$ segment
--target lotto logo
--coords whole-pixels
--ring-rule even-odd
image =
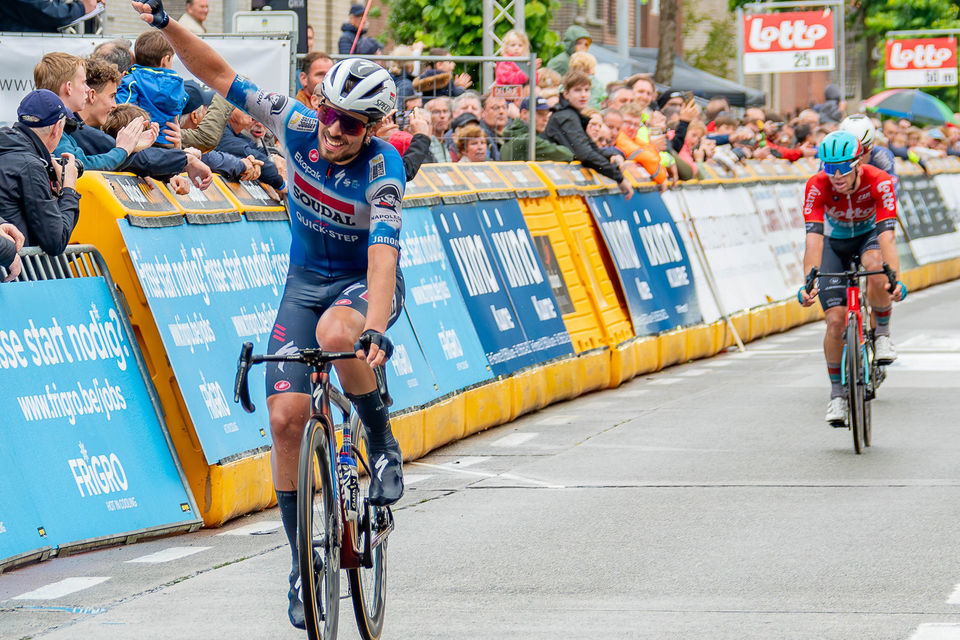
[[[887,59],[888,69],[938,69],[950,66],[955,68],[956,42],[951,38],[940,38],[942,39],[894,41],[887,43],[888,52]],[[953,63],[949,64],[953,59]]]
[[[804,12],[798,13],[769,14],[746,17],[746,52],[791,51],[832,48],[832,14],[828,12]]]

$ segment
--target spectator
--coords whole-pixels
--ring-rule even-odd
[[[299,81],[302,86],[295,98],[305,106],[316,109],[318,105],[313,100],[316,89],[322,82],[326,74],[333,65],[333,61],[327,53],[319,52],[308,52],[301,61],[300,66]]]
[[[582,114],[589,100],[591,82],[589,77],[579,72],[573,71],[564,76],[563,83],[564,90],[557,106],[551,116],[543,135],[549,141],[566,146],[573,152],[575,159],[613,180],[619,184],[621,192],[629,199],[633,193],[632,185],[623,175],[618,166],[623,160],[623,156],[617,155],[608,157],[603,155],[587,134],[585,128],[587,121]]]
[[[8,282],[14,280],[19,276],[21,269],[21,262],[18,253],[22,248],[25,240],[24,236],[13,224],[7,223],[0,217],[0,268],[5,269],[7,274],[3,281]]]
[[[432,68],[425,69],[413,83],[414,89],[426,97],[439,96],[455,97],[460,95],[473,84],[469,74],[464,73],[454,76],[454,72],[456,64],[453,60],[436,62]],[[430,56],[450,56],[450,52],[445,48],[434,47],[429,50]]]
[[[188,30],[197,35],[203,35],[208,32],[204,24],[209,12],[208,0],[186,0],[185,9],[185,13],[179,18],[178,22]]]
[[[609,107],[601,112],[605,124],[610,130],[612,138],[615,140],[623,124],[623,115],[617,108]]]
[[[397,87],[397,104],[403,109],[404,100],[408,97],[417,93],[413,85],[414,71],[414,62],[406,60],[391,60],[389,64],[388,69]],[[413,49],[405,45],[400,45],[393,48],[390,54],[391,56],[408,57],[413,55]]]
[[[122,76],[127,73],[134,63],[132,51],[131,52],[132,43],[126,39],[116,39],[102,43],[96,47],[90,57],[95,58],[102,59],[117,66],[119,72]]]
[[[314,29],[309,23],[306,27],[306,52],[309,53],[313,51],[315,34]]]
[[[205,100],[205,107],[202,114],[194,126],[181,128],[181,147],[186,148],[194,148],[204,153],[214,150],[219,143],[227,120],[234,108],[225,98],[218,94],[204,89],[194,80],[184,82],[185,92],[189,99],[192,90],[200,91],[206,96],[212,95],[212,101]],[[193,115],[197,115],[195,110]]]
[[[0,4],[0,31],[13,32],[56,32],[59,28],[64,27],[90,13],[96,9],[98,0],[80,0],[73,2],[68,2],[64,0],[3,0]]]
[[[338,44],[338,52],[341,54],[350,54],[354,46],[355,41],[359,44],[367,32],[366,25],[360,33],[358,39],[358,32],[364,12],[364,6],[359,4],[354,4],[350,7],[348,21],[341,26],[341,34]]]
[[[402,101],[398,100],[398,106],[402,106],[403,111],[408,113],[416,109],[423,107],[423,97],[420,93],[416,93],[405,96]]]
[[[468,124],[458,129],[455,135],[455,141],[459,157],[458,162],[481,162],[486,160],[487,152],[487,141],[485,132],[481,127],[475,124]]]
[[[835,84],[828,84],[824,91],[825,102],[815,106],[814,109],[819,115],[819,123],[839,123],[845,116],[845,109],[846,103],[842,99],[841,88]]]
[[[537,71],[536,84],[539,89],[559,89],[562,79],[562,75],[550,69],[542,68]]]
[[[528,96],[522,100],[520,106],[520,118],[510,121],[504,133],[507,140],[501,149],[500,160],[505,161],[517,161],[528,160],[529,130],[529,112],[530,100]],[[542,97],[536,97],[534,102],[536,111],[535,116],[536,135],[535,140],[535,159],[539,161],[555,161],[568,162],[573,160],[573,153],[566,147],[549,141],[542,136],[552,113],[548,104]]]
[[[634,101],[643,109],[647,109],[651,104],[655,104],[658,92],[652,77],[648,74],[641,74],[633,80],[632,87],[634,94]]]
[[[160,30],[153,29],[143,33],[136,39],[134,51],[137,62],[123,78],[117,94],[117,103],[131,103],[140,106],[150,115],[151,121],[167,127],[158,135],[157,144],[174,146],[176,141],[167,139],[167,130],[174,130],[177,126],[176,122],[187,100],[183,80],[170,66],[175,52]]]
[[[594,78],[596,72],[597,60],[593,55],[587,52],[576,52],[570,56],[569,69],[580,71],[592,78]],[[591,81],[591,93],[589,106],[595,109],[600,109],[604,98],[604,92],[597,82]]]
[[[452,161],[457,162],[460,157],[456,147],[455,136],[458,130],[468,124],[474,124],[480,127],[481,121],[479,117],[470,112],[464,112],[452,119],[450,126],[444,137],[444,143],[447,145]]]
[[[662,166],[660,152],[655,145],[651,143],[649,133],[642,124],[643,110],[635,101],[625,105],[621,111],[623,121],[618,135],[615,139],[615,145],[626,160],[625,167],[639,179],[650,179],[664,187],[667,175],[667,169]],[[648,176],[639,176],[638,172],[631,170],[631,165],[640,165]]]
[[[201,154],[200,160],[210,168],[210,170],[223,176],[230,180],[255,180],[259,178],[263,162],[251,155],[241,158],[213,150]],[[189,81],[185,84],[188,100],[181,117],[181,124],[183,133],[196,129],[203,120],[208,107],[213,98],[213,92],[203,91],[197,82]]]
[[[116,146],[105,153],[88,156],[68,132],[72,133],[83,124],[83,119],[75,113],[85,110],[91,93],[86,80],[87,72],[82,59],[66,53],[57,52],[44,55],[34,69],[34,84],[39,89],[44,89],[56,94],[69,112],[68,119],[65,124],[65,132],[54,151],[57,156],[68,153],[81,160],[86,169],[117,170],[136,149],[149,147],[156,137],[147,135],[140,141],[142,126],[132,127],[120,135]],[[90,63],[98,75],[98,82],[119,81],[119,73],[116,68],[102,61],[95,60]],[[101,91],[92,110],[104,115],[112,108],[114,91]]]
[[[468,90],[453,100],[453,111],[452,116],[454,120],[463,113],[471,113],[479,119],[482,112],[482,101],[480,96],[476,91]]]
[[[0,129],[0,218],[15,226],[23,236],[25,246],[38,246],[50,256],[61,255],[78,220],[80,195],[74,189],[79,174],[75,158],[68,153],[54,160],[51,155],[59,143],[69,112],[57,95],[47,89],[38,89],[27,94],[18,107],[18,121],[13,126]]]
[[[507,104],[505,98],[489,95],[484,101],[481,116],[481,125],[486,135],[486,142],[490,160],[500,160],[499,149],[503,141],[503,134],[508,122],[508,115]]]
[[[434,162],[452,162],[452,158],[447,146],[443,143],[444,136],[449,128],[452,116],[451,99],[445,96],[439,96],[426,103],[425,108],[430,114],[431,123],[430,150]]]
[[[494,85],[525,85],[529,83],[529,75],[517,63],[510,61],[501,61],[496,63]],[[502,55],[508,57],[516,57],[528,60],[530,56],[530,43],[526,34],[515,29],[507,32],[502,38]],[[530,67],[526,63],[523,68]]]
[[[704,116],[709,128],[709,124],[716,118],[719,113],[729,110],[729,104],[727,98],[720,96],[716,96],[709,100],[705,109]]]
[[[690,166],[693,178],[697,177],[699,170],[695,154],[700,144],[706,133],[706,127],[702,120],[692,120],[687,126],[686,134],[682,146],[678,152],[678,158],[682,160]],[[700,154],[701,162],[705,152],[701,151]]]
[[[262,162],[260,180],[280,192],[285,191],[286,185],[275,161],[252,143],[249,139],[241,135],[242,131],[250,127],[255,120],[239,109],[234,109],[224,128],[222,138],[216,149],[218,151],[228,153],[240,158],[244,158],[251,155]]]
[[[562,76],[568,72],[570,57],[573,53],[580,51],[587,51],[592,41],[591,37],[585,28],[579,25],[571,25],[566,31],[562,41],[563,51],[558,54],[549,60],[546,67],[554,71]]]
[[[609,94],[608,101],[610,107],[617,110],[622,109],[624,105],[634,101],[636,96],[633,90],[624,86],[615,89]]]

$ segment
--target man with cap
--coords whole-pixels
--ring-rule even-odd
[[[11,127],[0,128],[0,218],[16,227],[24,237],[26,246],[38,246],[50,256],[61,255],[78,220],[80,197],[75,188],[79,172],[75,158],[69,153],[55,159],[50,155],[60,141],[69,112],[58,96],[49,90],[39,89],[31,92],[22,100],[18,108],[18,121]]]
[[[528,161],[529,129],[529,118],[530,98],[524,98],[520,104],[520,117],[510,121],[504,132],[505,141],[500,151],[500,158],[504,161]],[[540,135],[545,129],[552,112],[545,98],[538,96],[534,99],[536,132],[535,143],[535,159],[539,161],[552,161],[571,162],[574,157],[572,151],[566,147],[549,141]]]
[[[360,40],[357,39],[357,33],[360,28],[361,22],[364,12],[364,6],[360,4],[353,4],[350,8],[348,22],[344,23],[341,28],[342,32],[338,42],[338,52],[341,54],[350,54],[355,41],[362,41],[367,31],[365,27],[360,33]]]

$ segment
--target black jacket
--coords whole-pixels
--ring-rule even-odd
[[[86,14],[82,2],[76,2],[69,4],[63,0],[3,0],[0,4],[0,31],[17,32],[55,32],[59,28],[71,23]]]
[[[215,151],[234,155],[241,158],[251,155],[265,163],[261,168],[260,181],[265,183],[278,190],[284,189],[285,183],[271,159],[254,143],[248,138],[234,132],[229,123],[224,127],[223,135]]]
[[[0,128],[0,217],[13,224],[25,235],[25,246],[39,246],[43,251],[52,256],[62,254],[79,217],[79,195],[73,188],[64,188],[58,196],[54,195],[51,185],[52,166],[50,153],[36,134],[20,123],[16,123],[11,127]]]
[[[430,148],[430,137],[420,133],[414,134],[406,151],[402,156],[407,182],[412,181],[418,173],[421,166],[424,162],[432,162],[434,161]]]
[[[0,237],[0,268],[9,269],[17,254],[16,250],[16,246],[14,242],[5,237]],[[4,223],[3,219],[0,219],[0,224]]]
[[[132,154],[117,170],[130,172],[143,177],[153,177],[163,181],[184,171],[187,160],[185,152],[179,149],[152,147]],[[74,114],[79,126],[70,134],[85,153],[93,155],[106,153],[116,146],[115,139],[98,128],[86,125],[79,116]]]
[[[349,22],[342,24],[341,29],[342,32],[338,42],[338,53],[343,54],[349,54],[357,33],[357,28]],[[361,41],[368,30],[365,28],[361,34]]]
[[[562,95],[552,114],[542,135],[546,140],[568,147],[573,153],[575,159],[580,161],[584,166],[591,168],[619,183],[624,179],[620,170],[612,164],[587,134],[585,128],[590,119],[578,112]]]

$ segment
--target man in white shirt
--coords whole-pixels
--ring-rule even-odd
[[[209,13],[209,7],[208,0],[186,0],[185,12],[178,21],[183,26],[195,34],[200,35],[207,33],[207,30],[203,24]]]

